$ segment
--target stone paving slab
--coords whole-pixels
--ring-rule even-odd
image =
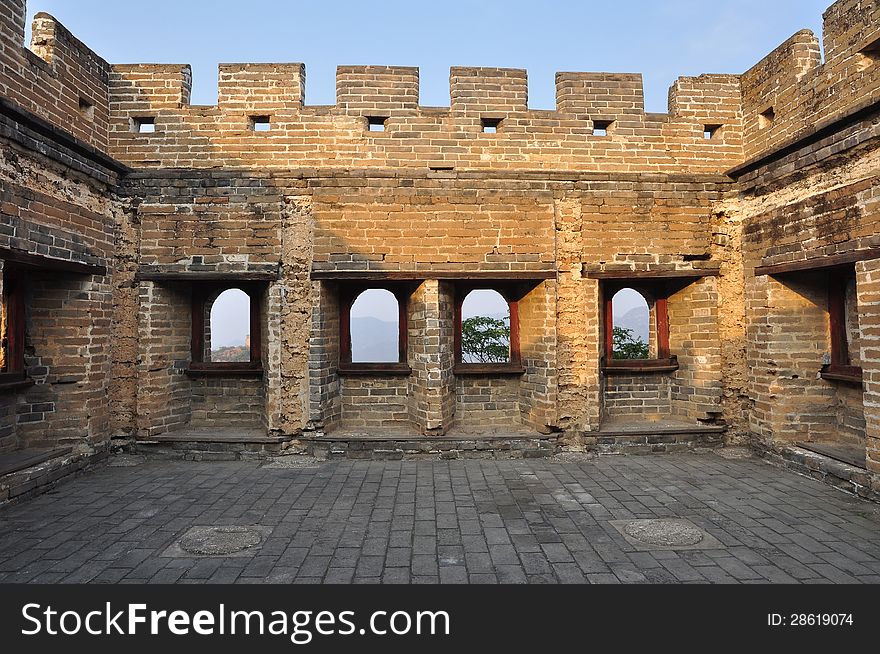
[[[684,454],[591,459],[570,455],[545,460],[487,461],[308,462],[304,466],[235,462],[203,463],[147,460],[122,467],[104,466],[41,497],[0,510],[0,583],[430,583],[880,583],[880,506],[754,459]],[[684,521],[709,535],[712,547],[647,549],[634,546],[613,523],[660,519]],[[261,543],[233,556],[196,556],[174,548],[174,557],[162,556],[195,527],[255,527],[263,529]]]

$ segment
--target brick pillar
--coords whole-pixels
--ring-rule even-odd
[[[265,426],[268,432],[291,432],[286,419],[289,410],[286,406],[282,372],[283,344],[282,334],[283,283],[272,283],[263,297],[261,323],[263,330],[262,340],[263,348],[263,366],[266,373]],[[301,391],[292,398],[294,406],[299,411],[293,411],[294,422],[299,422],[304,412],[304,395]],[[299,344],[298,351],[308,349],[308,344]],[[307,380],[307,375],[303,374],[302,378]]]
[[[880,473],[880,258],[871,261],[861,262],[856,265],[859,322],[861,334],[861,362],[864,373],[864,408],[866,427],[867,468],[873,472]]]
[[[718,327],[718,305],[717,280],[713,277],[707,277],[688,286],[669,298],[670,345],[672,353],[678,356],[680,368],[672,378],[672,414],[692,420],[708,420],[721,415],[722,373],[721,345]]]
[[[520,345],[525,373],[519,383],[520,402],[523,423],[542,433],[550,433],[557,428],[557,373],[556,340],[550,336],[556,333],[556,281],[548,280],[527,294],[519,303],[520,319]]]
[[[139,438],[147,438],[183,428],[189,423],[191,412],[191,383],[183,372],[189,363],[191,338],[191,290],[188,285],[166,286],[151,282],[144,282],[139,287],[139,328],[140,356],[138,368],[137,428]]]
[[[312,301],[308,364],[309,380],[309,403],[308,428],[317,431],[328,431],[341,419],[340,381],[337,372],[339,356],[339,303],[338,294],[334,286],[327,282],[320,282],[313,285],[311,292]]]
[[[315,409],[315,384],[328,387],[317,394],[329,398],[339,385],[334,371],[338,360],[338,311],[336,300],[322,295],[310,278],[314,224],[311,196],[285,196],[282,207],[282,281],[270,287],[265,304],[267,332],[263,342],[267,358],[264,362],[268,372],[266,416],[267,428],[271,431],[298,435],[312,420]],[[326,316],[315,315],[315,300],[320,296],[331,305]],[[323,371],[324,377],[317,382],[311,374],[313,354],[321,361],[316,371]],[[323,321],[327,321],[330,331],[325,337],[320,330]],[[315,339],[320,345],[316,351],[310,341],[316,333]],[[323,292],[333,293],[328,287]]]
[[[452,289],[450,284],[429,279],[417,289],[410,299],[409,350],[409,363],[413,370],[409,385],[410,420],[418,430],[427,435],[440,436],[446,433],[453,424],[455,406],[453,369],[454,365],[452,319]]]
[[[598,280],[583,278],[581,272],[582,264],[575,264],[570,271],[561,272],[559,276],[557,297],[558,415],[559,426],[571,436],[576,436],[581,432],[598,430],[600,423],[600,358],[601,354],[600,327],[600,292]]]

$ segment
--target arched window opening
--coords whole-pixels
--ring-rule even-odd
[[[613,296],[613,360],[646,360],[650,358],[651,346],[651,312],[648,302],[642,294],[631,288],[623,288]]]
[[[251,361],[251,297],[241,289],[228,289],[220,294],[212,304],[210,310],[210,318],[207,324],[205,339],[207,361],[219,363],[246,363]]]
[[[192,376],[228,375],[243,376],[257,376],[262,374],[262,309],[265,286],[257,282],[220,281],[192,284],[192,330],[191,351],[192,361],[186,373]]]
[[[632,280],[609,281],[602,285],[604,307],[603,326],[604,337],[603,370],[606,374],[652,374],[673,372],[679,369],[678,358],[670,352],[669,297],[676,284],[666,280],[633,278]]]
[[[467,364],[511,364],[511,308],[507,300],[495,290],[473,290],[466,296],[461,309],[461,362]]]
[[[400,330],[400,304],[393,293],[385,289],[369,289],[359,294],[351,306],[350,317],[351,363],[362,364],[401,363]]]

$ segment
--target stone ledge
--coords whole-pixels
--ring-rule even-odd
[[[107,458],[110,453],[105,443],[92,453],[75,453],[69,448],[61,448],[56,456],[22,469],[0,476],[0,507],[22,501],[42,494],[51,490],[63,481],[83,473],[89,468]]]
[[[512,435],[480,435],[456,437],[370,438],[337,438],[327,437],[303,439],[300,443],[308,453],[320,459],[335,460],[343,459],[354,460],[410,460],[507,459],[548,458],[559,452],[558,437],[535,434],[518,436]]]
[[[621,430],[593,432],[585,433],[582,439],[586,451],[603,455],[637,455],[681,453],[704,449],[721,448],[724,444],[723,440],[724,428],[708,427],[704,428],[681,428],[665,430],[660,429],[627,431]]]
[[[803,476],[812,478],[859,497],[876,502],[880,502],[880,475],[789,444],[768,445],[760,443],[752,447],[768,463],[785,468]]]

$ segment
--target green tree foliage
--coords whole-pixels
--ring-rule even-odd
[[[649,347],[639,338],[637,340],[632,330],[618,327],[615,327],[613,333],[613,348],[614,359],[619,360],[638,360],[647,359],[649,355]]]
[[[488,317],[475,317],[462,321],[462,358],[465,363],[506,363],[510,361],[510,326],[506,321]]]

